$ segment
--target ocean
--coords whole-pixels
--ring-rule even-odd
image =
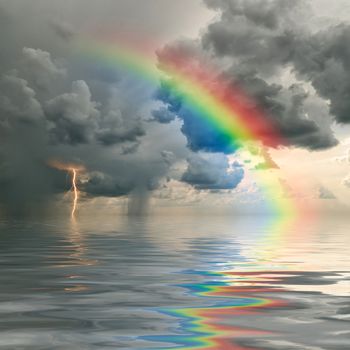
[[[350,220],[339,217],[323,220],[308,218],[290,220],[273,217],[216,215],[140,216],[129,217],[120,215],[116,217],[63,219],[0,221],[0,259],[1,263],[0,286],[0,349],[261,349],[291,350],[350,349]]]

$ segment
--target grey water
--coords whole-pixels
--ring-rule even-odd
[[[350,221],[338,218],[312,222],[302,222],[276,226],[274,220],[261,217],[199,216],[168,216],[88,218],[45,220],[0,221],[0,349],[157,349],[206,348],[194,339],[209,337],[220,340],[220,333],[193,330],[190,319],[183,315],[170,314],[167,310],[181,310],[215,308],[224,300],[228,306],[245,293],[263,300],[278,301],[280,305],[237,312],[236,306],[220,318],[201,320],[206,323],[229,327],[225,335],[225,345],[214,344],[205,349],[350,349],[350,264],[349,243]],[[201,295],[200,287],[224,283],[232,295],[224,297]]]

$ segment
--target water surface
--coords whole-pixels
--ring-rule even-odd
[[[270,349],[350,349],[350,305],[349,296],[350,258],[348,253],[350,222],[339,218],[316,223],[312,220],[284,221],[276,222],[276,218],[214,216],[150,217],[130,218],[121,216],[116,218],[36,221],[4,221],[0,223],[1,240],[0,253],[1,270],[0,279],[0,349]]]

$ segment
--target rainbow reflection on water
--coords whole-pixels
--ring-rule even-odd
[[[298,232],[299,226],[301,227],[311,223],[311,215],[304,216],[300,215],[298,218],[285,216],[275,217],[267,220],[266,234],[255,241],[255,248],[249,253],[245,252],[241,262],[227,262],[222,270],[202,271],[197,270],[181,271],[182,274],[192,274],[203,279],[200,283],[187,283],[176,286],[186,289],[188,294],[201,299],[206,306],[199,306],[180,308],[158,309],[157,311],[180,320],[179,325],[174,334],[142,337],[146,340],[169,344],[161,349],[243,350],[252,350],[260,348],[243,345],[240,340],[254,337],[273,336],[273,331],[265,329],[263,324],[259,327],[243,327],[240,319],[243,315],[249,325],[249,317],[255,320],[263,313],[278,309],[288,309],[294,306],[282,294],[288,291],[281,285],[285,279],[299,274],[299,271],[293,271],[284,265],[272,265],[277,253],[283,245],[288,243],[286,232]]]

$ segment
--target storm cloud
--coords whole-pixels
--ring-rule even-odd
[[[205,4],[220,15],[203,31],[198,41],[178,41],[168,45],[159,54],[160,63],[169,50],[177,50],[181,52],[192,50],[211,60],[220,69],[223,76],[248,94],[278,128],[284,140],[283,144],[316,150],[330,148],[338,143],[331,129],[332,120],[343,124],[349,122],[350,110],[348,106],[350,87],[347,77],[349,73],[349,52],[348,47],[350,28],[346,23],[324,29],[311,28],[307,21],[312,16],[311,7],[306,1],[216,0],[205,0]],[[173,91],[158,95],[171,112],[175,111],[183,122],[182,130],[187,138],[190,149],[197,150],[231,152],[235,150],[225,148],[229,143],[213,133],[211,128],[198,127],[194,116],[186,112],[181,98]],[[164,116],[169,112],[164,111]]]
[[[233,190],[242,180],[244,174],[242,166],[229,164],[227,157],[238,149],[231,136],[216,130],[185,103],[180,93],[166,79],[151,87],[143,82],[133,80],[120,69],[76,55],[75,47],[80,37],[90,33],[90,29],[102,26],[105,31],[113,33],[130,29],[135,32],[154,36],[162,44],[157,48],[158,66],[162,70],[162,60],[169,50],[185,50],[190,56],[203,58],[218,67],[218,72],[228,83],[228,92],[231,86],[239,86],[254,102],[277,127],[283,137],[281,146],[295,146],[312,150],[326,149],[338,144],[331,128],[333,122],[350,123],[349,25],[345,23],[329,24],[327,28],[308,25],[312,10],[305,1],[207,0],[201,4],[217,14],[195,39],[178,39],[179,16],[185,4],[194,13],[199,3],[185,1],[149,2],[146,11],[134,11],[142,6],[138,0],[123,1],[104,0],[97,5],[95,1],[76,0],[68,4],[34,0],[30,3],[22,0],[6,0],[0,4],[0,39],[3,45],[0,55],[0,205],[8,211],[23,212],[38,205],[44,206],[51,197],[69,190],[66,171],[49,168],[48,161],[55,159],[63,163],[83,165],[86,169],[79,183],[87,198],[99,196],[108,197],[130,196],[140,198],[140,202],[133,201],[130,206],[136,212],[147,203],[148,194],[171,175],[169,170],[174,163],[187,161],[187,166],[182,175],[176,177],[198,190]],[[183,21],[184,33],[193,20],[193,15]],[[194,62],[189,62],[188,70]]]
[[[61,169],[50,169],[49,161],[55,159],[63,164],[83,164],[85,168],[84,179],[78,184],[87,197],[101,196],[108,197],[126,196],[139,187],[149,189],[164,175],[168,166],[163,160],[161,153],[162,149],[153,154],[134,155],[138,150],[142,138],[146,132],[146,126],[141,111],[143,104],[142,95],[138,102],[128,106],[127,98],[123,98],[124,103],[119,103],[114,91],[123,88],[118,86],[118,82],[107,82],[102,79],[89,80],[89,72],[80,75],[85,79],[73,80],[71,76],[77,74],[69,63],[58,65],[54,56],[47,51],[26,46],[18,54],[12,68],[0,75],[0,120],[1,148],[0,165],[1,169],[0,182],[1,186],[0,203],[3,210],[11,215],[20,215],[46,207],[46,202],[52,200],[54,195],[69,190],[68,172]]]

